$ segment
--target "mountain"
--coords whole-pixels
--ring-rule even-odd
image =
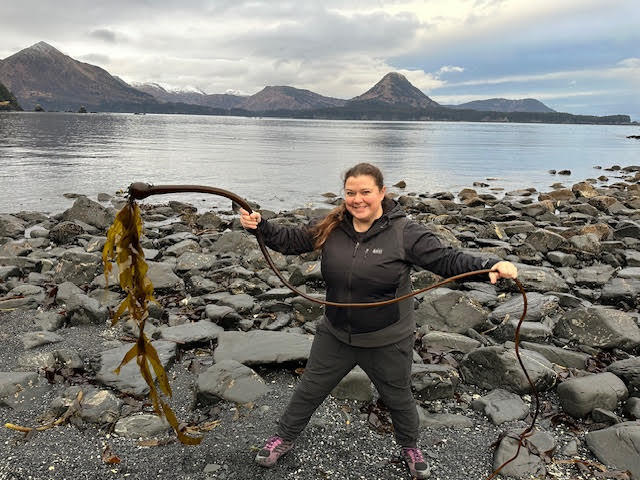
[[[153,96],[157,100],[161,102],[178,102],[188,104],[204,106],[216,108],[228,109],[240,107],[247,97],[238,95],[224,94],[207,94],[201,91],[172,91],[168,90],[156,83],[137,83],[131,85],[136,89]]]
[[[300,89],[288,86],[268,86],[259,92],[245,99],[243,103],[239,105],[240,108],[251,111],[290,110],[303,110],[341,106],[345,104],[345,100],[330,97],[326,97],[308,90]]]
[[[0,85],[0,111],[22,110],[15,97],[1,82]]]
[[[370,89],[362,95],[353,98],[349,101],[349,105],[360,102],[385,104],[397,107],[424,109],[440,108],[439,104],[428,97],[424,93],[409,82],[406,77],[396,72],[391,72],[386,75]]]
[[[459,105],[445,105],[446,108],[459,109],[466,109],[482,111],[505,112],[531,112],[546,113],[555,111],[538,100],[531,98],[512,100],[501,98],[491,98],[491,99],[467,102]]]
[[[40,42],[0,61],[0,82],[4,83],[15,95],[24,109],[32,110],[36,104],[42,105],[45,110],[68,110],[77,111],[80,106],[95,110],[120,111],[124,108],[134,108],[139,105],[158,103],[152,96],[134,89],[99,67],[78,61],[64,54],[45,42]]]

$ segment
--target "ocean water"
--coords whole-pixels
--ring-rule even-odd
[[[200,184],[229,190],[274,211],[304,206],[326,206],[322,194],[326,192],[341,193],[342,173],[359,161],[379,165],[391,192],[433,193],[446,190],[456,192],[477,182],[488,183],[489,187],[476,190],[502,195],[506,191],[529,187],[548,192],[552,183],[561,182],[566,185],[605,174],[614,182],[616,173],[593,168],[640,164],[640,141],[625,138],[640,133],[638,126],[568,125],[435,122],[390,122],[328,121],[180,115],[25,113],[0,113],[0,214],[29,210],[57,213],[71,206],[73,201],[64,197],[64,193],[82,193],[93,199],[101,192],[112,194],[137,181],[158,184]],[[191,202],[202,210],[215,207],[229,208],[229,200],[200,193],[148,198],[145,202],[176,200]],[[549,169],[571,169],[571,176],[549,175]],[[390,186],[404,179],[408,187],[402,190]]]

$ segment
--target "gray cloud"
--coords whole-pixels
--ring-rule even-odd
[[[101,40],[111,43],[115,43],[117,39],[116,33],[111,30],[104,28],[96,29],[90,32],[89,31],[89,36]]]

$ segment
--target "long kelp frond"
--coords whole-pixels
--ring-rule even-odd
[[[144,333],[145,322],[148,317],[148,303],[154,300],[152,283],[147,276],[148,268],[140,241],[143,229],[139,206],[133,201],[129,201],[117,214],[113,224],[107,232],[107,239],[102,254],[105,277],[108,285],[109,275],[113,269],[112,261],[116,263],[119,271],[119,285],[127,295],[113,314],[112,325],[127,311],[138,326],[139,334],[137,341],[125,355],[115,371],[117,375],[121,368],[135,358],[142,376],[150,389],[149,395],[152,401],[155,412],[160,416],[164,416],[172,427],[181,442],[187,444],[199,444],[203,437],[194,437],[186,435],[174,413],[164,400],[162,394],[170,397],[172,393],[166,373],[156,350]],[[156,387],[151,369],[155,374],[161,394]]]

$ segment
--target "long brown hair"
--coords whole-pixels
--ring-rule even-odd
[[[343,219],[346,212],[345,202],[335,208],[320,222],[313,227],[311,231],[313,236],[315,249],[321,249],[330,234],[339,224]],[[384,187],[384,181],[382,173],[376,166],[368,163],[359,163],[346,171],[343,177],[343,188],[348,178],[365,175],[371,176],[380,190]]]

